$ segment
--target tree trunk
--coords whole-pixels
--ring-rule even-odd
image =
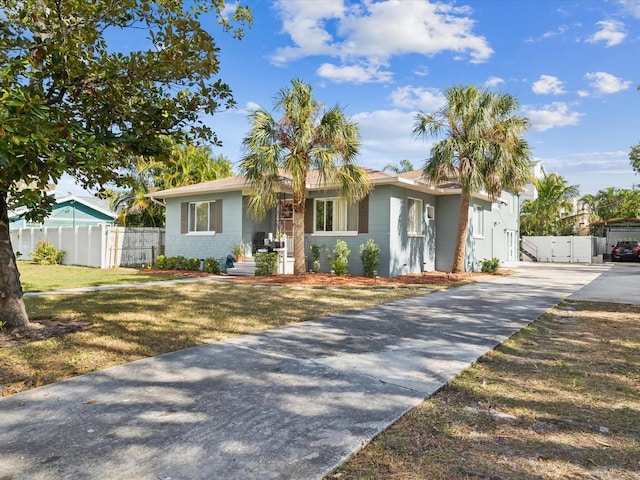
[[[299,199],[295,198],[293,203],[294,207],[294,274],[298,275],[302,275],[306,273],[305,249],[304,240],[305,216],[305,198]]]
[[[7,198],[5,193],[0,193],[0,322],[4,322],[4,327],[10,330],[17,328],[26,328],[29,324],[29,320],[24,303],[20,277],[16,262],[16,258],[11,243],[9,228]]]
[[[468,233],[469,212],[470,196],[463,193],[461,195],[461,200],[459,216],[459,220],[453,266],[452,267],[452,273],[461,273],[465,272],[465,267],[466,245]]]

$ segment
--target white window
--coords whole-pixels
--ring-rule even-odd
[[[475,205],[473,208],[473,217],[472,221],[473,235],[475,237],[484,237],[484,210],[483,206],[479,205]]]
[[[314,232],[357,232],[358,228],[358,203],[348,203],[344,198],[331,198],[327,199],[316,199],[314,211]]]
[[[421,199],[409,198],[407,200],[407,233],[411,235],[419,235],[423,234],[423,202]]]
[[[210,232],[215,230],[212,220],[212,202],[193,202],[189,204],[189,209],[188,232]]]
[[[426,209],[427,215],[427,219],[430,220],[434,220],[435,218],[435,207],[431,205],[427,205]]]

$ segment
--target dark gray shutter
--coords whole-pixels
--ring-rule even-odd
[[[187,202],[182,202],[181,205],[180,229],[180,233],[184,234],[188,232],[188,217],[189,203]]]
[[[359,202],[358,215],[358,233],[368,233],[369,215],[369,194]]]
[[[222,233],[223,229],[222,216],[222,200],[218,200],[210,203],[210,207],[209,211],[210,215],[210,229],[218,233]]]
[[[314,209],[314,199],[305,199],[305,212],[304,233],[308,234],[313,233],[314,227],[313,229]]]

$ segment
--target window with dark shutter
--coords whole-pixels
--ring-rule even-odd
[[[359,202],[358,219],[358,233],[368,233],[369,213],[369,194]]]

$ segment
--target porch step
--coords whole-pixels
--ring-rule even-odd
[[[235,262],[234,268],[227,269],[227,275],[232,276],[255,276],[256,265],[254,261],[243,261],[241,262]]]

